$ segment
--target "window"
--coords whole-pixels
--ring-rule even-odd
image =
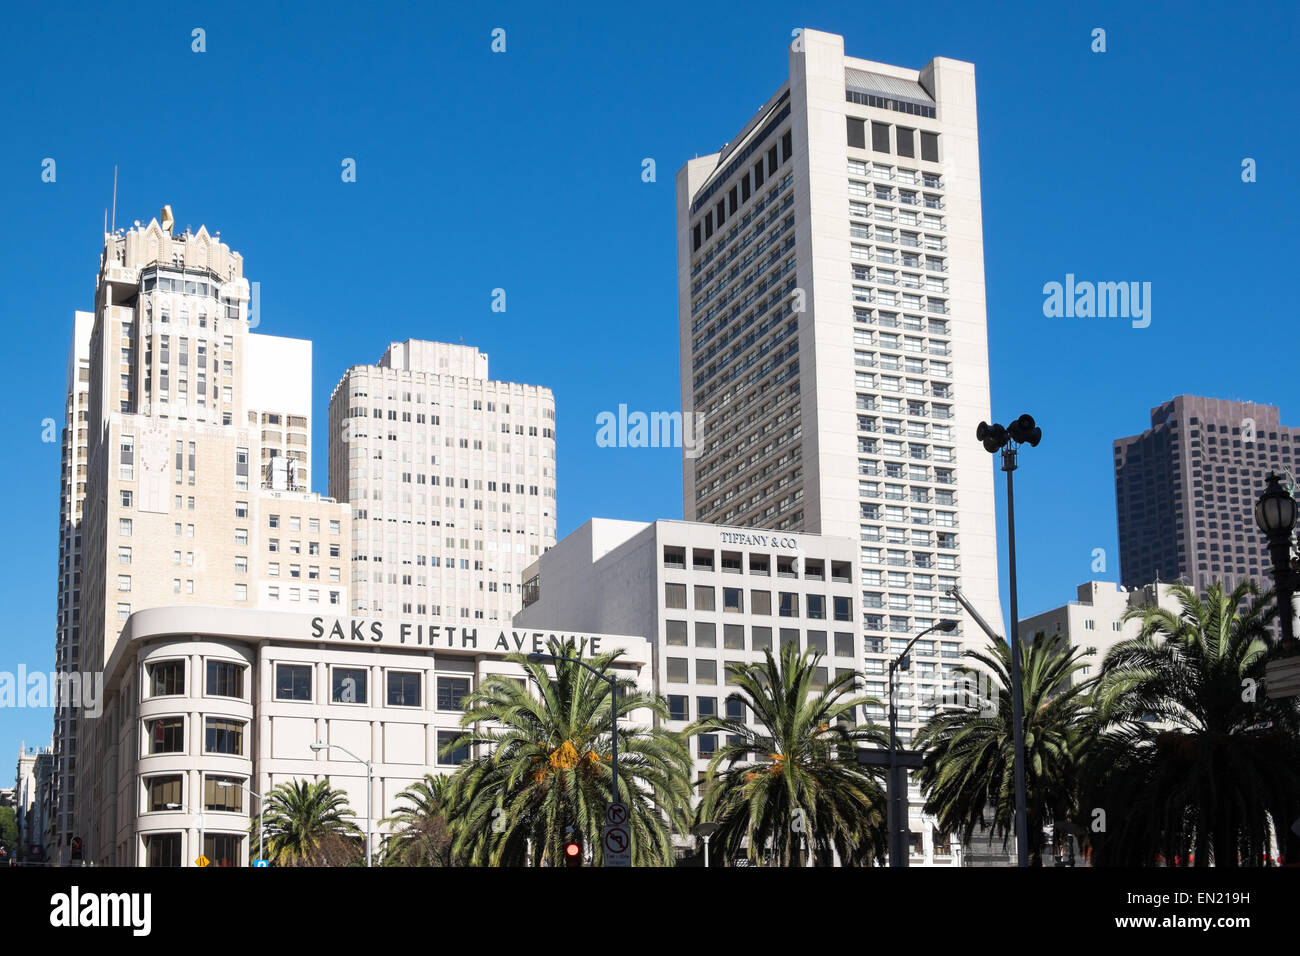
[[[783,617],[799,617],[799,609],[798,594],[791,592],[779,592],[779,615]]]
[[[204,811],[241,813],[243,809],[243,798],[244,778],[204,775]]]
[[[696,585],[694,588],[694,606],[696,611],[712,611],[716,609],[715,602],[715,590],[712,586],[702,585]]]
[[[825,599],[823,595],[818,595],[810,594],[806,596],[807,612],[808,619],[821,620],[825,619]]]
[[[144,722],[148,738],[148,754],[184,753],[184,718],[179,716],[154,719]]]
[[[921,147],[921,158],[926,161],[933,162],[939,162],[938,134],[933,132],[920,131]]]
[[[276,664],[275,700],[304,701],[310,702],[312,698],[312,665],[286,664]]]
[[[445,750],[462,735],[460,731],[438,731],[438,763],[442,765],[456,765],[466,762],[469,758],[468,745],[463,745],[447,751]]]
[[[165,775],[145,779],[146,805],[146,812],[160,812],[172,809],[169,804],[175,805],[178,809],[182,803],[182,793],[183,777],[179,775]]]
[[[727,649],[745,649],[745,641],[744,626],[737,624],[726,624],[724,627],[724,647]]]
[[[698,754],[700,758],[707,758],[712,756],[717,750],[717,734],[701,734],[697,736],[698,744]]]
[[[368,699],[368,670],[364,668],[342,667],[331,667],[331,700],[336,703],[345,703],[366,704]]]
[[[181,695],[185,694],[185,664],[183,660],[170,660],[153,663],[148,666],[150,697],[169,696]]]
[[[725,701],[725,717],[730,720],[741,721],[745,720],[745,705],[742,700],[734,699],[729,699]]]
[[[751,590],[750,607],[750,613],[758,615],[771,615],[771,591]]]
[[[675,683],[685,683],[689,682],[687,659],[683,658],[669,657],[666,662],[667,666],[667,681]]]
[[[147,867],[178,867],[182,866],[181,851],[181,833],[151,833],[144,836],[146,863]]]
[[[847,145],[851,147],[862,149],[866,149],[865,132],[865,120],[847,117]]]
[[[833,596],[834,621],[848,621],[852,620],[852,615],[851,598],[844,596]]]
[[[836,656],[853,658],[853,634],[844,632],[836,632],[834,636],[834,652]]]
[[[872,121],[871,126],[872,150],[877,152],[890,153],[889,124]]]
[[[421,703],[421,676],[419,672],[397,671],[387,671],[387,706],[419,707]]]
[[[470,679],[466,677],[448,677],[438,676],[437,681],[437,710],[463,711],[463,699],[470,691]]]
[[[689,720],[688,699],[687,695],[668,695],[668,702],[670,714],[669,719],[677,721],[685,721]]]
[[[205,733],[204,752],[214,754],[242,755],[244,722],[220,718],[206,718],[205,723]]]
[[[708,660],[696,660],[696,682],[700,684],[705,684],[712,685],[717,683],[717,665],[716,661]]]
[[[206,696],[243,698],[243,683],[244,665],[228,661],[208,660],[206,667]]]
[[[717,698],[709,696],[701,696],[697,698],[697,716],[700,718],[717,716]]]
[[[761,652],[772,649],[772,631],[771,627],[763,626],[754,626],[751,631],[751,636],[752,650],[756,652]]]
[[[666,583],[665,588],[665,607],[672,609],[686,609],[686,586],[683,584]]]
[[[712,622],[697,621],[695,625],[695,645],[699,647],[712,648],[716,647],[716,625]]]
[[[242,858],[242,849],[243,837],[235,834],[220,834],[206,833],[204,840],[204,855],[211,861],[211,865],[217,867],[232,867],[239,866]]]
[[[676,646],[685,646],[687,643],[687,622],[678,620],[667,620],[665,624],[666,644]]]
[[[740,588],[723,587],[724,597],[724,612],[737,613],[743,613],[743,590]]]

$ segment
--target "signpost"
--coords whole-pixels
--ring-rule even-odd
[[[210,862],[204,855],[200,855],[194,862],[197,867],[203,868],[208,866]]]
[[[603,834],[603,866],[608,867],[631,867],[630,844],[630,831],[628,825],[628,810],[626,805],[620,802],[613,802],[607,805]]]
[[[269,866],[268,860],[264,859],[257,859],[253,861],[253,866],[257,868],[264,868]]]

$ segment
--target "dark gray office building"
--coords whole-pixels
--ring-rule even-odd
[[[1141,434],[1115,440],[1114,448],[1121,582],[1126,588],[1182,580],[1200,590],[1212,581],[1222,580],[1230,586],[1245,578],[1255,578],[1264,589],[1271,581],[1265,540],[1254,523],[1254,506],[1270,470],[1295,474],[1300,430],[1281,426],[1277,406],[1192,396],[1179,396],[1151,410],[1151,428]]]

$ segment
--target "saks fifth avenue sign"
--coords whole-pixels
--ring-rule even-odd
[[[602,643],[608,636],[545,631],[508,630],[480,632],[479,628],[460,628],[449,625],[374,620],[313,617],[310,639],[389,646],[488,650],[501,653],[547,653],[549,641],[553,638],[563,642],[567,637],[586,642],[586,654],[602,654]]]

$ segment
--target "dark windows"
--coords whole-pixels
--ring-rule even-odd
[[[462,735],[462,731],[438,731],[437,743],[438,747],[438,763],[444,765],[457,765],[463,763],[469,759],[468,745],[461,745],[444,754],[444,749],[450,745]]]
[[[184,753],[184,717],[165,717],[144,722],[149,739],[148,750],[149,754],[174,753]]]
[[[686,695],[668,695],[668,703],[670,714],[670,719],[677,721],[685,721],[689,720],[688,699]]]
[[[741,198],[742,202],[747,201],[749,198],[751,193],[749,176],[748,173],[740,180]]]
[[[792,131],[788,130],[783,134],[781,142],[782,150],[782,161],[788,161],[792,155]]]
[[[387,676],[387,705],[392,706],[419,707],[421,703],[421,676],[419,672],[396,671],[388,671]]]
[[[933,132],[921,131],[920,135],[921,143],[921,158],[926,161],[935,162],[939,162],[939,157],[938,134]]]
[[[150,697],[181,695],[185,694],[184,665],[184,660],[159,661],[149,665],[150,691]]]
[[[181,835],[177,833],[152,833],[144,836],[146,865],[150,867],[181,867]]]
[[[177,805],[177,809],[182,803],[182,791],[183,777],[179,774],[147,778],[145,782],[146,794],[146,806],[148,812],[158,812],[170,809],[169,804]]]
[[[721,200],[717,202],[715,209],[715,220],[718,227],[720,227],[725,221],[725,202]]]
[[[851,598],[839,596],[833,597],[833,606],[834,620],[839,621],[848,621],[852,620]]]
[[[847,117],[847,145],[850,147],[866,149],[865,132],[865,120]]]
[[[237,698],[243,698],[243,683],[244,665],[233,662],[211,660],[206,663],[206,695]]]
[[[762,186],[764,182],[764,164],[760,159],[753,168],[754,180],[754,186],[756,189]]]
[[[242,743],[244,726],[243,722],[218,718],[207,718],[205,722],[205,740],[204,749],[205,753],[236,755],[243,755]]]
[[[728,214],[735,214],[738,204],[738,190],[736,186],[730,188],[728,200],[729,201]]]
[[[336,703],[366,703],[368,698],[368,670],[364,668],[332,667],[331,672],[331,700]]]
[[[725,702],[725,712],[726,718],[730,720],[743,721],[745,718],[745,706],[742,700],[729,698]]]
[[[698,251],[702,243],[701,228],[700,224],[697,222],[693,228],[692,237],[692,251]]]
[[[463,710],[463,699],[470,691],[470,679],[466,677],[448,677],[438,676],[437,681],[437,710]]]
[[[895,132],[897,155],[907,157],[915,157],[915,130],[900,126],[895,126]]]
[[[713,220],[712,211],[706,214],[704,222],[705,230],[705,239],[711,238],[713,231]]]
[[[312,665],[276,664],[275,700],[312,701]]]
[[[211,866],[220,867],[236,867],[241,865],[241,852],[243,837],[236,834],[214,834],[210,833],[205,835],[204,844],[204,854],[209,860]]]
[[[778,150],[775,144],[768,150],[767,157],[767,173],[771,175],[776,173],[778,166]]]
[[[871,124],[872,140],[872,149],[877,152],[890,153],[889,125],[873,121]]]
[[[697,715],[699,718],[712,717],[717,715],[717,698],[709,696],[701,696],[697,698]]]

